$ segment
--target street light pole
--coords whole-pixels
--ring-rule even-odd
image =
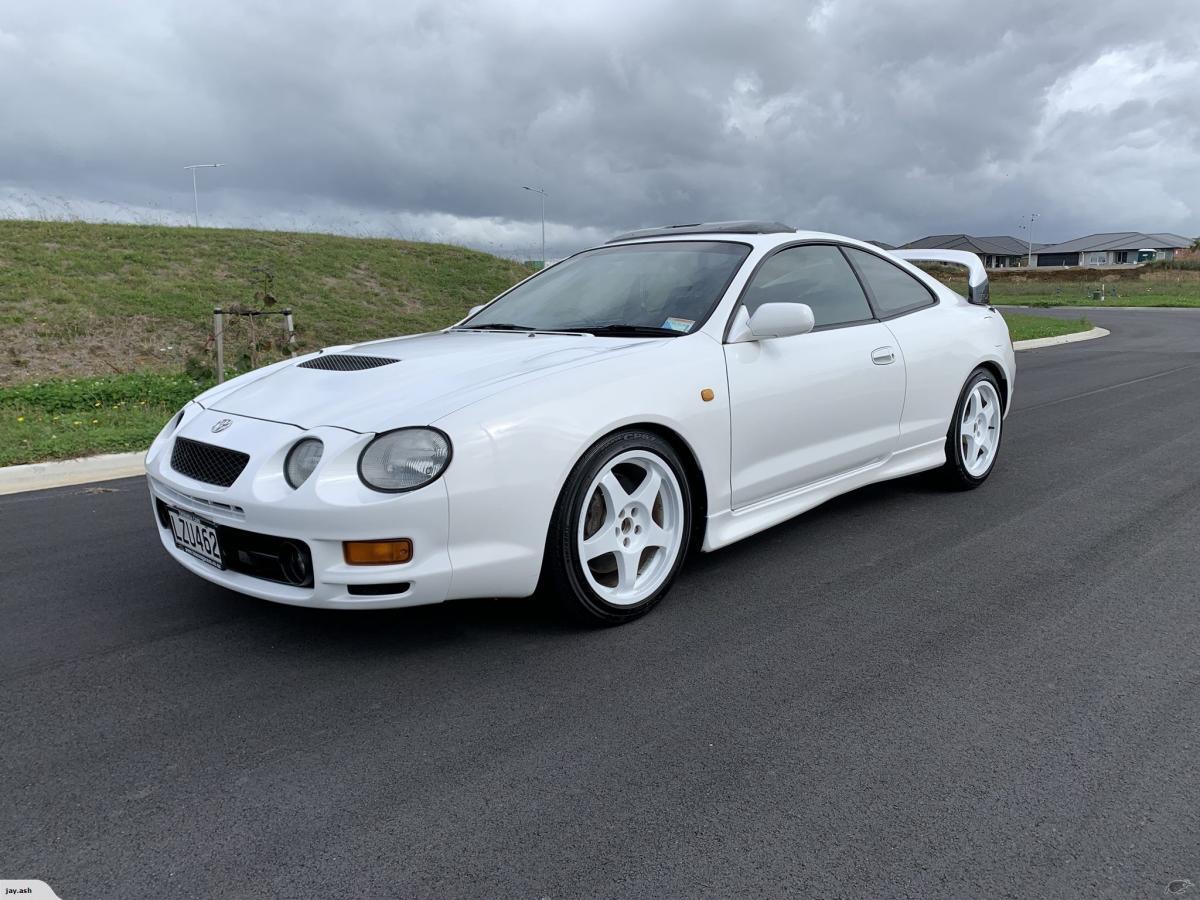
[[[1032,269],[1032,246],[1033,228],[1035,220],[1040,216],[1036,213],[1032,213],[1030,216],[1030,223],[1028,229],[1028,248],[1027,267]]]
[[[530,191],[541,195],[541,267],[544,269],[546,265],[545,242],[545,202],[547,194],[543,189],[526,186],[522,186],[524,190]]]
[[[222,167],[224,164],[210,163],[208,164],[196,164],[185,166],[184,168],[191,171],[193,182],[194,206],[194,221],[195,227],[199,227],[198,202],[198,194],[196,170],[199,168],[215,168]]]

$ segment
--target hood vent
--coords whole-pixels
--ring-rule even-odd
[[[396,363],[399,359],[362,355],[340,354],[329,354],[319,356],[301,363],[296,367],[334,371],[356,371],[370,369]]]

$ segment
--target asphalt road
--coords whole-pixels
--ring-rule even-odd
[[[1199,895],[1200,805],[1200,311],[1088,312],[1110,338],[1021,354],[1017,396],[994,477],[974,494],[941,494],[920,477],[860,491],[762,535],[693,562],[669,600],[647,619],[617,630],[579,631],[546,619],[530,602],[469,602],[408,611],[340,614],[275,606],[218,590],[178,569],[158,547],[143,485],[135,480],[0,498],[0,877],[44,878],[64,897],[692,897],[697,896],[978,897]]]

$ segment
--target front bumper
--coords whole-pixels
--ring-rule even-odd
[[[209,411],[192,404],[174,434],[157,439],[146,457],[146,472],[160,538],[165,550],[189,571],[232,590],[271,601],[312,607],[361,609],[411,606],[445,601],[450,591],[451,567],[448,545],[448,503],[444,478],[408,494],[383,494],[364,487],[357,475],[357,457],[372,436],[335,428],[300,429],[292,426]],[[305,543],[311,553],[313,586],[300,587],[210,565],[176,548],[170,528],[160,518],[157,502],[192,513],[218,526]],[[250,462],[227,489],[192,479],[169,465],[174,438],[181,436],[250,454]],[[345,564],[342,541],[408,538],[413,542],[413,559],[406,564],[369,566]],[[316,436],[326,445],[318,470],[297,490],[288,486],[282,475],[283,457],[301,436]],[[397,588],[393,593],[351,594],[351,587],[376,591],[381,584]],[[233,421],[224,431],[211,431],[222,418]]]

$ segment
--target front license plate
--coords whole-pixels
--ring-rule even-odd
[[[176,547],[222,570],[224,565],[214,525],[186,512],[169,508],[168,511]]]

